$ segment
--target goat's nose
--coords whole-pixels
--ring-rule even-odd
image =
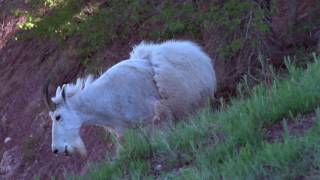
[[[58,149],[54,149],[53,152],[53,153],[57,154],[58,153]]]

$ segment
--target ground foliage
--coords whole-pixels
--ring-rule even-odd
[[[107,47],[111,42],[121,40],[125,41],[132,38],[148,40],[161,40],[186,37],[199,41],[205,41],[205,34],[211,33],[216,44],[216,51],[217,57],[222,60],[241,59],[248,59],[246,62],[250,65],[251,61],[255,61],[259,56],[268,57],[272,49],[270,42],[267,41],[268,35],[272,34],[271,20],[272,16],[280,13],[276,1],[262,1],[236,0],[220,1],[216,0],[210,1],[183,1],[179,2],[171,1],[153,1],[143,0],[119,1],[113,0],[109,1],[43,0],[31,0],[30,2],[34,7],[34,11],[24,12],[19,12],[17,9],[14,13],[18,15],[22,14],[27,16],[26,22],[18,26],[22,29],[31,30],[39,36],[58,38],[63,41],[73,37],[79,37],[80,41],[78,49],[82,59],[89,58],[93,58],[95,53],[100,50]],[[307,18],[301,26],[293,26],[289,30],[288,34],[295,34],[303,32],[312,32],[320,23],[315,21],[316,18]],[[320,4],[318,2],[312,11],[308,12],[307,17],[311,17],[315,16]],[[296,43],[297,49],[302,46]],[[31,37],[35,37],[34,33]]]
[[[48,36],[58,36],[63,39],[72,36],[81,35],[89,47],[96,48],[109,43],[116,38],[128,39],[135,34],[138,27],[146,30],[141,32],[140,36],[147,39],[160,40],[179,37],[179,35],[188,35],[201,40],[201,30],[205,30],[209,31],[213,28],[224,32],[221,38],[225,41],[228,36],[232,42],[224,44],[219,50],[222,57],[226,58],[240,51],[243,46],[250,37],[254,32],[256,37],[262,37],[258,33],[266,33],[270,30],[265,22],[266,16],[266,9],[257,2],[247,1],[232,0],[222,3],[218,1],[213,1],[209,2],[203,1],[184,1],[180,4],[173,1],[143,1],[145,0],[92,2],[69,0],[62,1],[56,0],[32,0],[31,3],[36,8],[43,7],[42,11],[37,10],[29,12],[21,13],[27,15],[27,21],[18,27],[25,30],[34,29],[37,35]],[[158,24],[158,29],[152,29],[153,24]],[[253,42],[252,46],[258,46],[259,42]],[[49,16],[42,12],[50,11]],[[242,28],[245,32],[238,33]],[[18,10],[15,14],[19,15]],[[148,26],[151,28],[147,30]]]

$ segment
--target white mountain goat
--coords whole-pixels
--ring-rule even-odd
[[[92,123],[108,127],[114,130],[118,136],[121,136],[124,130],[135,124],[143,122],[151,122],[169,119],[173,118],[178,119],[193,112],[198,108],[204,105],[213,95],[216,88],[216,77],[211,60],[201,49],[198,45],[189,41],[167,41],[159,44],[145,43],[143,42],[133,48],[133,50],[130,54],[130,58],[119,63],[110,68],[98,78],[94,80],[92,76],[77,80],[76,84],[65,84],[61,87],[57,88],[55,96],[51,98],[56,108],[49,113],[52,120],[52,151],[55,153],[64,153],[67,155],[71,153],[78,152],[84,155],[86,154],[86,149],[79,133],[80,128],[83,123]],[[52,105],[48,97],[48,86],[46,93],[47,105]]]

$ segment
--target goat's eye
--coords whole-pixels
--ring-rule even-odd
[[[56,121],[59,121],[61,118],[61,116],[59,115],[57,116],[56,117]]]

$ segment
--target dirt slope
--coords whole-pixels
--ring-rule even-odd
[[[18,0],[0,0],[0,108],[0,179],[30,179],[34,177],[39,177],[42,179],[48,179],[51,177],[63,178],[67,172],[70,173],[81,174],[86,172],[89,162],[93,162],[104,159],[108,152],[112,151],[114,147],[110,142],[105,140],[104,130],[98,127],[88,126],[82,128],[81,133],[88,148],[88,157],[85,158],[77,156],[70,157],[60,156],[55,156],[51,151],[51,124],[48,112],[43,103],[43,93],[42,89],[48,78],[53,80],[50,90],[51,94],[55,89],[56,85],[72,81],[84,70],[75,54],[74,48],[78,41],[75,39],[68,40],[67,46],[61,47],[58,43],[51,40],[34,38],[31,40],[14,40],[15,35],[20,32],[17,31],[16,24],[25,20],[24,18],[18,18],[11,15],[11,11],[13,7],[25,8],[24,1]],[[273,28],[279,42],[274,51],[273,59],[282,60],[283,55],[290,52],[290,47],[297,41],[305,40],[308,44],[312,38],[311,44],[314,45],[315,38],[302,34],[300,38],[285,38],[285,40],[280,40],[286,32],[288,10],[283,7],[283,13],[273,19]],[[100,52],[99,56],[102,56],[104,61],[102,67],[104,69],[118,61],[127,57],[132,43],[122,44],[116,41],[112,46]],[[225,75],[230,73],[228,67],[233,66],[234,62],[230,61],[229,62],[216,60],[216,69],[218,69],[218,76],[220,85],[225,86],[229,83],[234,81],[225,80]],[[207,42],[203,42],[206,51],[212,56],[216,45],[208,38]],[[308,6],[307,0],[299,10],[302,17]],[[286,6],[286,1],[279,1],[282,6]]]
[[[1,121],[0,142],[0,154],[2,158],[0,165],[0,178],[14,177],[24,179],[29,179],[34,175],[50,177],[56,175],[61,176],[66,172],[84,172],[84,168],[87,162],[102,159],[110,145],[99,138],[104,131],[93,127],[83,129],[83,134],[91,134],[84,137],[91,137],[86,140],[88,145],[94,147],[89,149],[89,154],[88,158],[71,157],[58,157],[54,156],[50,149],[51,139],[51,126],[48,111],[45,107],[42,100],[43,95],[42,90],[44,84],[49,76],[58,78],[53,78],[60,83],[59,77],[65,81],[69,81],[73,79],[80,70],[79,62],[73,55],[72,48],[60,49],[51,42],[45,42],[36,40],[21,42],[9,42],[0,52],[1,61],[0,64],[0,74],[1,72],[0,84],[1,90],[0,95],[1,99],[0,106]],[[8,138],[12,139],[6,143],[3,141]],[[62,67],[60,63],[64,63]]]

